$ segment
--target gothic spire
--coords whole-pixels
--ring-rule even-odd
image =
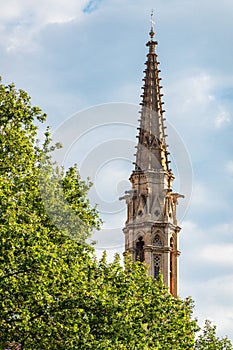
[[[125,192],[124,198],[127,204],[127,219],[123,231],[125,235],[125,251],[131,256],[134,261],[138,260],[145,262],[150,276],[157,278],[159,273],[162,273],[164,282],[172,295],[177,296],[178,292],[179,268],[178,270],[179,244],[179,228],[176,215],[177,199],[181,196],[177,193],[173,193],[172,188],[172,183],[174,177],[169,167],[168,156],[162,105],[163,106],[158,64],[156,49],[157,43],[155,39],[154,21],[152,13],[149,41],[147,42],[148,52],[147,56],[141,107],[141,114],[137,147],[135,169],[129,178],[132,185],[132,190]]]
[[[154,28],[153,13],[152,11],[151,18],[151,22],[150,39],[146,45],[149,49],[146,62],[146,69],[144,70],[145,76],[143,80],[144,82],[141,106],[142,106],[140,113],[141,113],[137,150],[136,157],[135,172],[151,170],[162,170],[166,172],[170,171],[169,166],[168,155],[165,137],[164,117],[163,116],[164,111],[162,107],[163,104],[162,99],[163,94],[161,92],[162,87],[160,84],[161,79],[159,76],[160,71],[159,68],[159,63],[157,59],[156,47],[158,43],[154,40],[155,34]]]

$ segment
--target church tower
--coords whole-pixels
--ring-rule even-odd
[[[156,51],[157,41],[154,40],[155,34],[153,25],[153,21],[151,21],[150,39],[147,43],[148,50],[145,73],[140,115],[140,122],[136,155],[135,167],[130,177],[130,181],[132,185],[132,190],[127,191],[123,199],[125,199],[127,204],[127,219],[123,231],[125,235],[125,252],[129,253],[134,261],[138,260],[145,263],[149,268],[149,274],[155,278],[161,273],[170,293],[176,297],[178,294],[178,283],[179,275],[178,271],[179,243],[179,234],[180,228],[177,222],[176,212],[177,200],[182,196],[172,191],[172,184],[174,177],[169,165],[167,146],[164,121],[165,122],[163,106],[159,73],[160,73]]]

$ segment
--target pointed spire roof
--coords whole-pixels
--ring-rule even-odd
[[[159,68],[159,63],[157,59],[156,47],[158,43],[154,40],[155,34],[154,28],[153,11],[151,17],[151,22],[150,39],[146,45],[149,49],[146,62],[145,61],[146,69],[144,70],[145,76],[143,80],[144,82],[141,106],[142,106],[140,113],[141,113],[140,123],[138,141],[135,168],[135,172],[142,172],[150,170],[170,172],[169,165],[167,147],[165,139],[165,130],[163,113],[165,112],[162,107],[163,105],[162,98],[163,94],[161,92],[162,87],[160,84],[161,79],[159,76],[160,71]]]

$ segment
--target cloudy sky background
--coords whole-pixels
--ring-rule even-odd
[[[182,297],[191,295],[196,302],[195,314],[201,322],[208,318],[218,325],[219,335],[228,334],[233,340],[233,217],[232,213],[233,183],[233,114],[233,71],[232,56],[233,2],[229,0],[216,1],[204,0],[159,0],[155,1],[129,0],[42,0],[37,2],[28,0],[2,0],[0,16],[0,66],[4,84],[14,82],[17,87],[28,91],[34,104],[39,105],[48,115],[48,123],[65,146],[60,161],[67,165],[77,162],[84,177],[90,175],[94,183],[91,195],[92,201],[98,203],[105,222],[103,232],[96,235],[99,242],[97,253],[101,255],[101,248],[107,248],[110,258],[115,251],[122,252],[124,239],[121,230],[125,220],[124,203],[117,200],[128,186],[128,180],[132,167],[137,121],[144,66],[147,51],[145,44],[148,38],[150,10],[154,7],[156,14],[156,28],[163,89],[172,164],[176,177],[175,189],[187,196],[184,203],[180,203],[180,224],[182,228],[180,239],[180,293]]]

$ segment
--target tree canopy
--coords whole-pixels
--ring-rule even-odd
[[[20,342],[21,346],[42,337],[52,335],[56,338],[55,326],[58,332],[59,323],[55,322],[54,312],[62,308],[63,298],[69,298],[69,285],[83,269],[80,264],[85,266],[84,262],[91,260],[87,252],[92,249],[80,245],[80,240],[84,240],[94,227],[99,228],[101,222],[95,208],[91,208],[86,195],[91,184],[82,181],[76,167],[72,167],[66,171],[53,168],[50,157],[50,134],[46,130],[44,144],[40,147],[36,140],[37,128],[34,121],[43,122],[46,117],[38,107],[33,107],[27,93],[21,90],[17,91],[13,84],[6,86],[0,84],[0,169],[1,173],[0,190],[1,213],[0,220],[0,257],[1,261],[0,278],[0,297],[1,301],[0,320],[0,328],[2,333],[0,337],[0,348],[4,348],[6,342]],[[71,219],[67,227],[65,220],[72,216],[77,216],[78,230],[72,240],[67,238],[74,234]],[[61,186],[63,189],[64,201],[64,208],[60,208],[61,204],[59,196]],[[67,206],[71,208],[67,211]]]
[[[174,349],[178,350],[193,349],[199,350],[210,349],[231,350],[232,346],[227,338],[221,339],[217,338],[214,327],[207,323],[202,334],[195,340],[195,335],[199,329],[196,321],[192,319],[193,303],[191,299],[182,300],[171,296],[160,279],[156,280],[147,275],[146,267],[140,263],[133,263],[126,255],[124,267],[120,263],[118,255],[112,263],[107,263],[105,254],[99,262],[95,256],[93,248],[84,242],[94,228],[100,228],[101,222],[96,208],[91,207],[87,197],[91,183],[82,180],[76,166],[72,167],[65,171],[53,165],[50,156],[52,149],[49,131],[47,129],[42,145],[36,142],[38,128],[35,123],[45,122],[46,116],[38,107],[32,107],[30,98],[26,92],[16,89],[13,84],[6,86],[0,83],[0,267],[0,349],[52,350],[61,349],[94,349],[139,350]]]

